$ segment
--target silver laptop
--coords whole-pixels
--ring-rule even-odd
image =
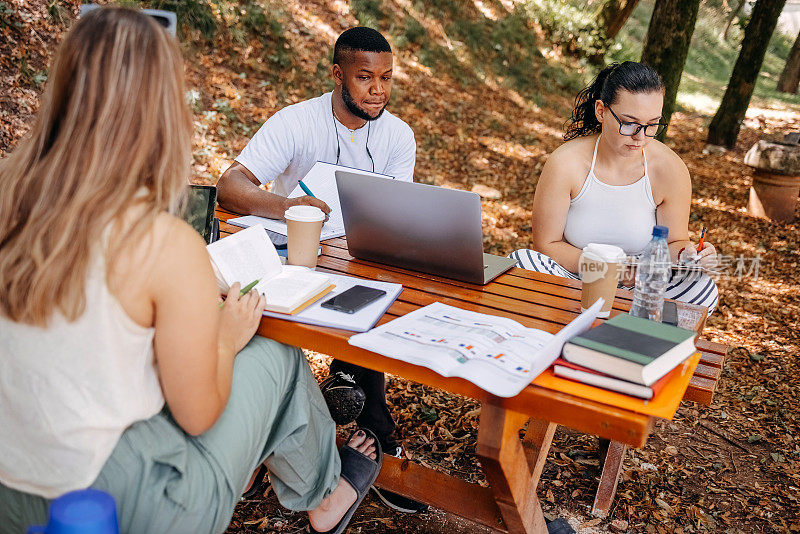
[[[515,260],[483,253],[480,196],[474,193],[365,175],[357,172],[335,171],[336,179],[349,253],[354,257],[478,284],[485,284],[515,265]]]

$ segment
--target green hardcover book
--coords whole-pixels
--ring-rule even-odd
[[[685,329],[624,314],[620,314],[600,325],[578,336],[573,337],[564,347],[563,356],[565,360],[628,381],[649,386],[674,368],[695,352],[694,339],[695,333]]]

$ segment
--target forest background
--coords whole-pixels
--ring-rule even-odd
[[[213,184],[263,122],[278,109],[332,89],[329,70],[333,42],[340,32],[358,23],[378,28],[389,38],[395,51],[395,82],[389,109],[411,125],[418,141],[416,181],[481,193],[486,251],[503,254],[531,244],[531,205],[538,177],[548,154],[559,145],[575,94],[596,74],[603,62],[640,59],[655,1],[641,0],[614,39],[605,39],[597,20],[604,1],[554,0],[291,0],[280,2],[269,0],[127,0],[125,4],[176,11],[195,125],[192,180]],[[702,224],[709,228],[708,240],[734,261],[720,279],[719,309],[710,317],[704,336],[732,346],[715,401],[709,408],[685,402],[672,422],[660,421],[646,447],[628,453],[612,513],[602,520],[589,514],[598,474],[597,439],[561,428],[558,432],[538,491],[548,517],[566,516],[579,532],[800,532],[800,416],[797,409],[800,304],[797,223],[779,224],[747,215],[746,207],[753,171],[742,163],[744,152],[759,139],[779,139],[787,132],[800,129],[800,97],[774,90],[795,39],[777,31],[772,36],[740,134],[730,151],[707,145],[708,125],[719,104],[740,49],[748,10],[737,11],[739,0],[701,0],[666,143],[685,160],[694,181],[690,233],[697,241]],[[10,151],[30,126],[56,45],[77,14],[77,2],[56,0],[1,0],[0,5],[0,157]],[[388,397],[405,448],[410,459],[482,484],[483,480],[474,452],[479,407],[475,402],[392,377]],[[369,499],[352,522],[351,532],[477,532],[480,528],[435,510],[418,517],[397,515]],[[305,525],[305,516],[281,509],[271,492],[266,499],[240,504],[228,532],[296,532]],[[327,355],[309,354],[317,375],[326,374]]]

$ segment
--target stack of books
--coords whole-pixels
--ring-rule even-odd
[[[665,324],[624,314],[620,314],[600,325],[572,338],[564,346],[561,357],[554,364],[554,374],[561,377],[644,399],[652,399],[669,380],[673,371],[678,372],[678,367],[696,351],[694,344],[695,332]]]

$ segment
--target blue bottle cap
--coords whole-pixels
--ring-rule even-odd
[[[668,235],[669,229],[665,226],[657,225],[653,227],[652,236],[656,238],[662,238],[666,239]]]
[[[33,527],[27,532],[45,532],[49,534],[118,534],[118,529],[115,500],[110,494],[92,488],[70,492],[54,500],[50,507],[48,525],[43,529],[39,527]]]

